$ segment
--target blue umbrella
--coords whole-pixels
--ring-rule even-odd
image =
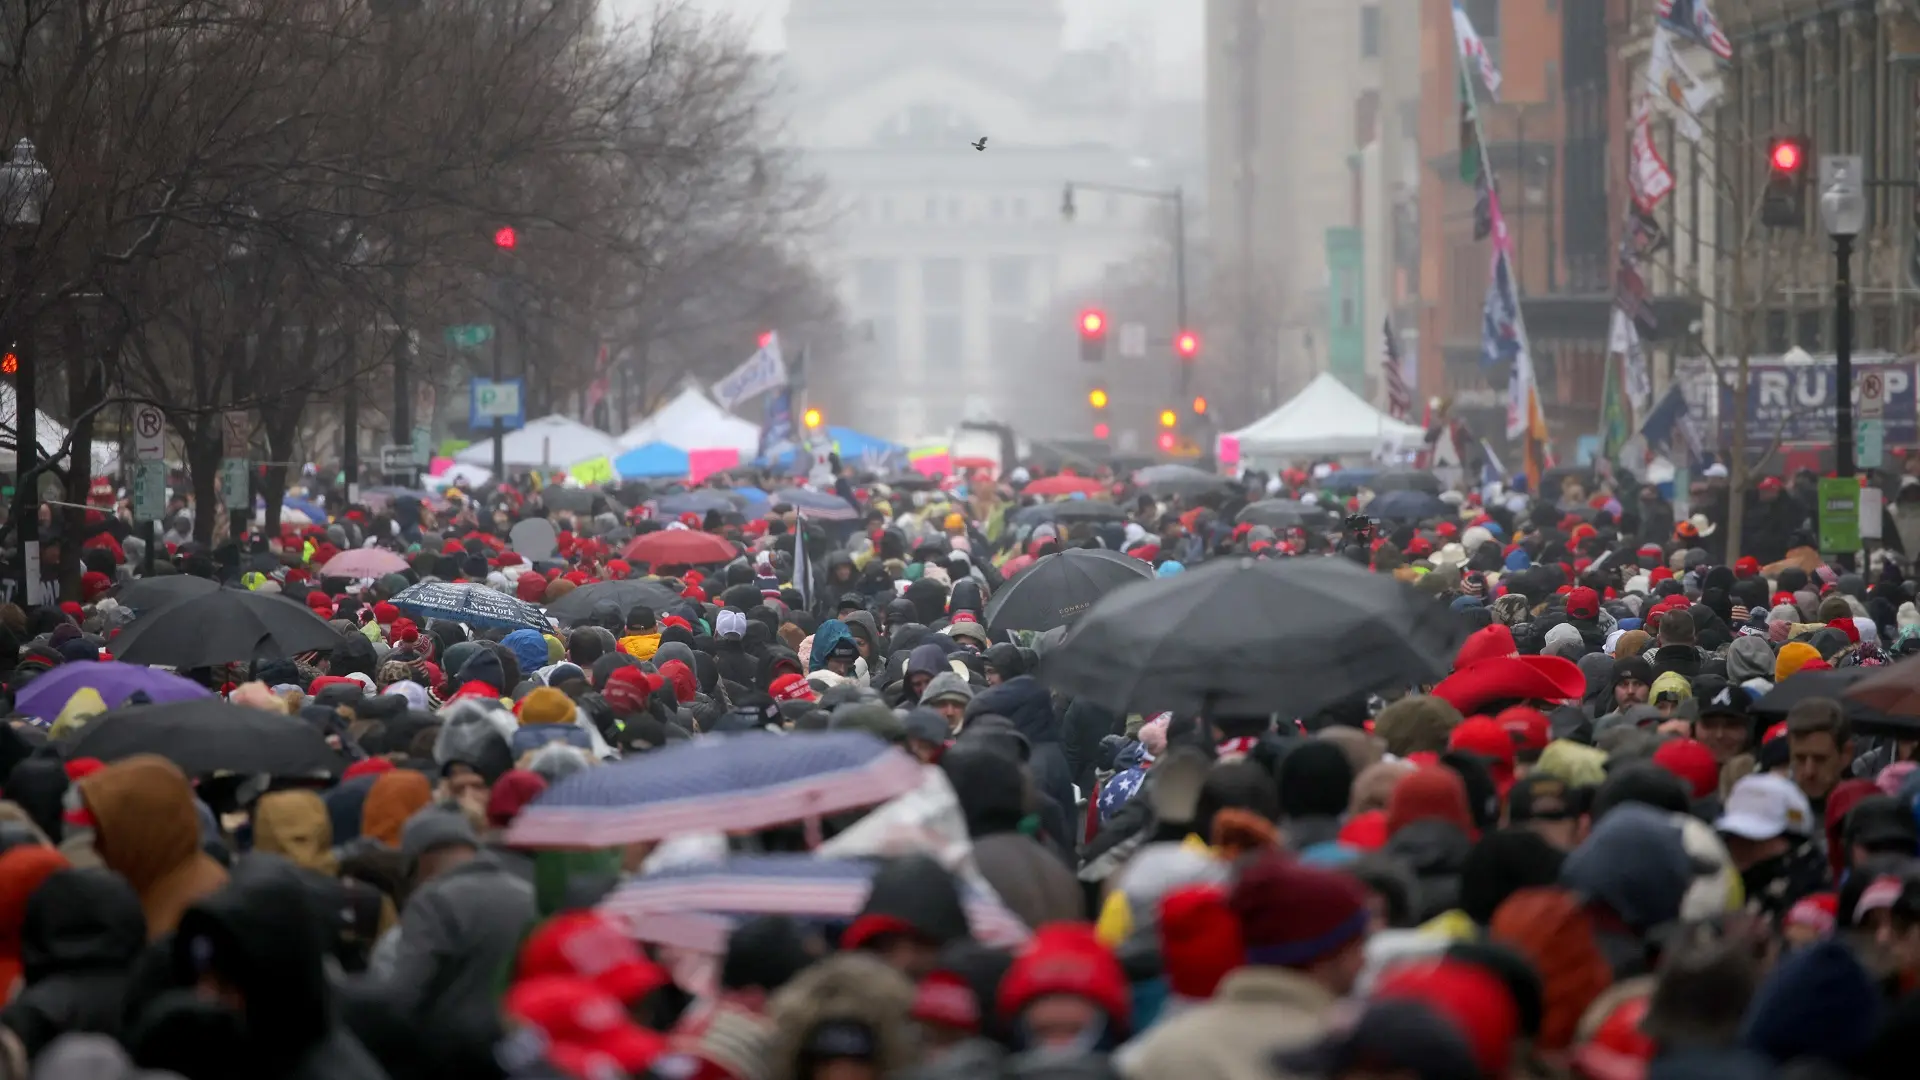
[[[661,496],[651,502],[656,516],[662,518],[675,518],[684,513],[703,515],[710,510],[723,513],[734,512],[740,508],[725,493],[715,489],[699,489]]]
[[[512,846],[601,847],[663,839],[690,832],[745,832],[876,804],[918,786],[923,770],[914,758],[861,730],[784,735],[759,733],[703,738],[566,777],[524,809],[512,824],[506,843]]]
[[[879,862],[861,859],[819,858],[802,854],[736,855],[721,862],[668,868],[630,880],[600,902],[599,909],[627,925],[638,940],[706,952],[721,952],[737,923],[756,916],[777,915],[818,922],[846,922],[855,918],[866,902]],[[1026,925],[987,889],[963,884],[962,902],[974,937],[986,944],[1003,947],[1021,944],[1029,935]]]
[[[686,477],[690,469],[690,460],[687,452],[664,442],[656,441],[628,450],[613,461],[614,470],[623,478],[632,479],[662,477]]]
[[[791,505],[803,515],[820,520],[837,521],[853,521],[860,517],[859,509],[837,495],[800,488],[784,488],[773,493],[772,502]]]
[[[549,629],[549,623],[540,608],[479,584],[432,581],[413,585],[393,597],[391,602],[403,611],[425,618],[435,618],[464,623],[472,627],[509,629],[530,628],[544,631]]]
[[[1389,521],[1417,521],[1425,519],[1454,517],[1458,514],[1454,508],[1434,495],[1425,492],[1403,489],[1380,493],[1363,508],[1363,512],[1371,517]]]
[[[743,485],[729,489],[731,493],[743,497],[750,503],[767,504],[770,500],[770,496],[766,491],[758,487],[749,485]]]

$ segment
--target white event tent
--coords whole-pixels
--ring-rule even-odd
[[[760,427],[721,408],[696,387],[689,386],[649,416],[641,420],[618,437],[619,449],[626,450],[657,442],[666,444],[687,452],[732,449],[737,450],[742,460],[750,460],[759,453]]]
[[[621,451],[612,436],[573,419],[556,414],[530,421],[524,427],[506,434],[503,439],[504,464],[508,466],[539,469],[568,468],[579,463],[602,457],[610,459]],[[454,455],[456,464],[489,467],[494,457],[491,436],[482,431],[480,438]]]
[[[1257,460],[1296,457],[1370,455],[1384,447],[1395,448],[1416,444],[1425,437],[1420,426],[1395,419],[1368,403],[1331,373],[1322,372],[1300,393],[1268,415],[1229,435],[1238,440],[1240,458]]]

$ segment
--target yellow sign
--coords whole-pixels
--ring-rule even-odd
[[[609,457],[603,455],[574,464],[569,470],[569,475],[584,485],[590,486],[611,483],[617,479],[617,474]]]

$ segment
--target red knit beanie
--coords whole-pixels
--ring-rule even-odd
[[[1364,889],[1350,876],[1303,865],[1275,853],[1263,857],[1242,870],[1229,895],[1229,905],[1238,922],[1245,945],[1246,963],[1265,966],[1305,968],[1362,940],[1371,919]]]
[[[1394,788],[1387,807],[1387,831],[1390,836],[1416,821],[1434,819],[1453,824],[1472,837],[1476,832],[1464,784],[1459,775],[1449,768],[1438,765],[1419,769],[1402,779]]]
[[[1245,945],[1225,889],[1215,885],[1194,885],[1174,888],[1162,900],[1159,925],[1164,969],[1172,994],[1196,1000],[1211,998],[1221,980],[1245,961]]]

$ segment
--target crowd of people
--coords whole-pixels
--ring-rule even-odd
[[[734,475],[693,491],[508,487],[360,503],[224,550],[194,545],[187,506],[152,561],[110,509],[89,516],[80,601],[0,611],[0,666],[12,714],[0,743],[0,1076],[430,1080],[484,1076],[766,1080],[1109,1076],[1130,1080],[1906,1077],[1905,1023],[1920,1023],[1920,774],[1899,701],[1846,696],[1866,679],[1898,681],[1920,643],[1915,581],[1900,559],[1815,551],[1804,518],[1763,517],[1781,536],[1776,561],[1715,558],[1710,518],[1675,521],[1662,492],[1572,481],[1544,499],[1422,489],[1416,516],[1371,516],[1385,495],[1340,490],[1328,469],[1161,485],[1125,476],[1039,477],[1024,469],[946,479],[835,477],[839,513],[810,514]],[[994,603],[1051,556],[1083,547],[1139,560],[1141,589],[1176,589],[1228,562],[1343,558],[1399,580],[1455,622],[1462,645],[1439,681],[1350,692],[1312,715],[1220,716],[1112,710],[1049,685],[1046,659],[1071,626],[1003,626]],[[92,756],[106,727],[160,706],[89,677],[142,623],[207,592],[154,593],[190,577],[285,599],[333,628],[332,645],[179,669],[194,698],[314,731],[338,766],[292,774],[183,768],[173,750]],[[911,768],[912,789],[751,829],[728,826],[724,799],[656,839],[607,846],[527,841],[523,826],[547,807],[616,804],[649,763],[691,773],[767,738],[797,749],[848,731]],[[757,860],[800,870],[791,889],[675,893],[672,910],[635,908],[646,883]],[[491,591],[536,612],[537,626],[432,616],[411,599],[423,581]],[[634,557],[679,532],[717,536],[730,555],[690,565]],[[851,858],[872,880],[843,911],[813,877]],[[362,548],[399,555],[407,568],[358,578],[323,570]],[[681,915],[712,916],[725,931],[706,949],[689,944]]]

